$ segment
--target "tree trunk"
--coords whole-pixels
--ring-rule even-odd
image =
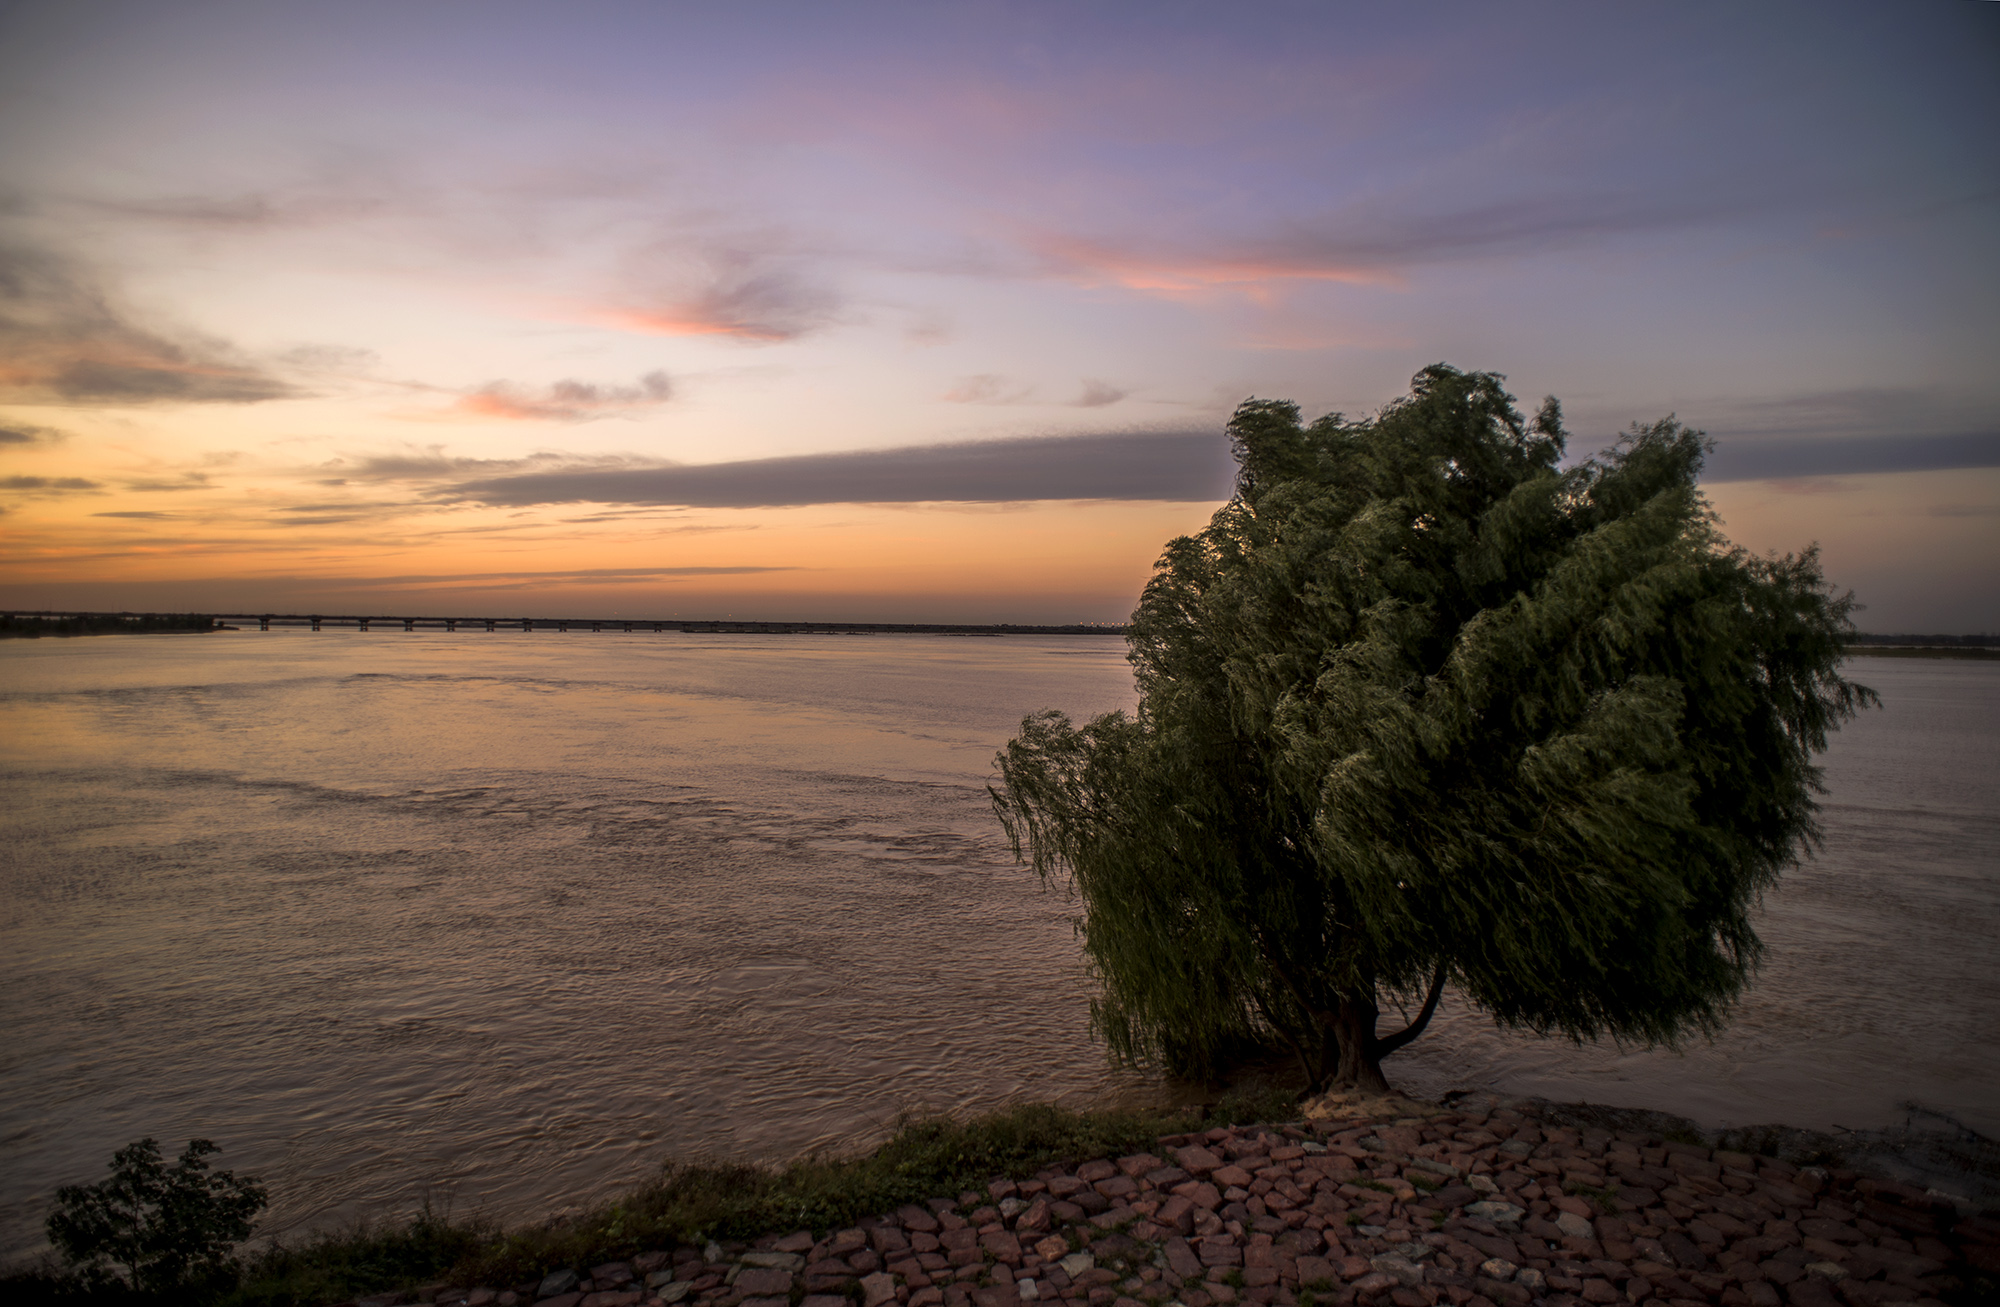
[[[1335,1032],[1339,1053],[1334,1082],[1337,1087],[1384,1094],[1391,1092],[1382,1071],[1375,1032],[1378,1010],[1373,995],[1344,995],[1335,1018]]]
[[[1381,1069],[1381,1060],[1415,1039],[1425,1030],[1438,1005],[1446,973],[1443,965],[1438,967],[1421,1010],[1405,1029],[1385,1037],[1377,1037],[1376,1027],[1379,1011],[1372,992],[1343,995],[1335,1017],[1334,1034],[1338,1049],[1338,1066],[1332,1081],[1338,1087],[1385,1094],[1392,1091]]]

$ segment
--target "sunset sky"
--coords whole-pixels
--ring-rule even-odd
[[[0,8],[0,603],[27,607],[986,621],[1122,621],[1165,540],[1203,524],[1229,486],[1223,421],[1249,395],[1361,416],[1392,399],[1431,361],[1502,372],[1525,407],[1558,395],[1579,457],[1670,411],[1717,441],[1706,489],[1734,540],[1763,552],[1821,544],[1828,576],[1859,594],[1868,631],[2000,631],[2000,3],[1651,4],[568,3],[29,2]]]

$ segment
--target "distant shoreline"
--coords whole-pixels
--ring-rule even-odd
[[[15,635],[102,634],[157,630],[244,630],[226,623],[255,623],[260,631],[282,628],[300,629],[349,628],[366,633],[374,628],[482,632],[568,632],[819,635],[916,634],[958,636],[1061,635],[1124,636],[1129,628],[1122,624],[913,623],[602,617],[465,616],[384,614],[216,613],[202,614],[103,613],[13,609],[0,611],[0,629]]]
[[[1941,646],[1933,645],[1851,645],[1846,646],[1845,651],[1849,656],[1936,659],[1978,660],[1983,661],[2000,660],[2000,649],[1989,647],[1958,645]]]
[[[259,630],[339,628],[367,632],[376,626],[405,631],[548,632],[815,635],[919,634],[968,637],[1075,635],[1124,637],[1130,627],[1111,623],[1035,624],[839,622],[714,619],[467,617],[346,614],[232,614],[36,611],[0,611],[0,639],[118,634],[197,633],[244,630],[227,622],[256,623]],[[2000,637],[1978,635],[1858,634],[1843,646],[1849,656],[1989,661],[2000,659]]]

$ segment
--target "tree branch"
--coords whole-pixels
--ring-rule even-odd
[[[1416,1018],[1404,1029],[1394,1034],[1374,1041],[1374,1053],[1378,1061],[1403,1047],[1421,1035],[1431,1019],[1440,999],[1446,975],[1446,964],[1440,962],[1422,1008]]]
[[[1315,1069],[1303,1045],[1290,1034],[1276,1019],[1261,993],[1252,987],[1251,998],[1261,1015],[1284,1042],[1290,1046],[1309,1080],[1315,1078]]]

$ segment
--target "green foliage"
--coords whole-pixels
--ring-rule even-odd
[[[1228,1107],[1215,1116],[1078,1113],[1047,1105],[1023,1105],[963,1123],[940,1119],[906,1121],[892,1138],[864,1158],[809,1158],[776,1170],[731,1166],[677,1166],[614,1206],[555,1229],[522,1231],[489,1244],[463,1261],[455,1273],[466,1282],[502,1284],[534,1277],[553,1267],[591,1264],[671,1244],[749,1238],[772,1230],[833,1229],[910,1202],[983,1188],[997,1177],[1025,1178],[1046,1167],[1153,1148],[1160,1134],[1254,1119]]]
[[[289,1248],[280,1241],[250,1260],[236,1286],[220,1298],[221,1307],[307,1307],[349,1299],[371,1292],[434,1281],[462,1261],[477,1255],[498,1237],[495,1231],[479,1224],[455,1222],[426,1206],[407,1223],[324,1234]]]
[[[115,1284],[139,1294],[170,1298],[196,1295],[234,1276],[233,1246],[250,1236],[256,1214],[267,1204],[264,1190],[254,1181],[237,1179],[231,1172],[209,1172],[205,1157],[220,1150],[208,1140],[192,1140],[172,1168],[165,1165],[156,1140],[147,1137],[120,1150],[112,1157],[110,1178],[96,1185],[63,1187],[46,1224],[49,1239],[84,1285]]]
[[[1209,1074],[1251,1046],[1291,1048],[1312,1080],[1384,1088],[1378,1061],[1418,1033],[1445,981],[1503,1025],[1549,1034],[1662,1042],[1717,1027],[1759,957],[1748,909],[1814,836],[1815,754],[1871,694],[1837,675],[1852,604],[1824,583],[1815,555],[1759,559],[1727,544],[1695,486],[1706,444],[1673,419],[1634,429],[1614,450],[1565,471],[1557,402],[1525,421],[1495,376],[1434,366],[1373,420],[1302,423],[1291,403],[1246,401],[1228,428],[1240,466],[1237,493],[1200,534],[1168,543],[1127,637],[1142,705],[1077,726],[1057,711],[1030,717],[999,757],[995,807],[1019,857],[1080,893],[1084,945],[1102,986],[1093,1019],[1117,1058]],[[1430,999],[1405,1032],[1377,1035],[1379,1004]]]
[[[734,1166],[679,1166],[613,1204],[560,1224],[506,1231],[425,1209],[409,1221],[322,1235],[291,1246],[279,1241],[252,1257],[233,1280],[226,1274],[174,1296],[230,1307],[304,1307],[443,1280],[461,1284],[507,1285],[538,1278],[554,1268],[587,1266],[678,1243],[751,1238],[774,1230],[833,1229],[900,1205],[983,1187],[997,1177],[1024,1179],[1047,1167],[1156,1148],[1159,1135],[1273,1120],[1291,1106],[1290,1094],[1269,1090],[1228,1095],[1201,1109],[1169,1113],[1073,1112],[1047,1105],[1023,1105],[964,1122],[907,1120],[892,1138],[868,1155],[844,1159],[810,1158],[776,1170]],[[123,1307],[134,1295],[116,1278],[91,1283],[24,1270],[0,1279],[0,1292],[15,1300],[85,1307]]]

